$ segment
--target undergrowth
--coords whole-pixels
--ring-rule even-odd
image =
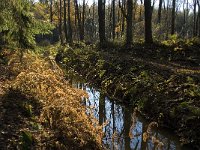
[[[86,107],[82,105],[82,98],[87,96],[86,92],[76,89],[72,88],[64,78],[64,75],[62,71],[56,64],[54,60],[48,58],[44,59],[33,53],[28,52],[23,55],[23,58],[21,63],[17,54],[12,55],[12,59],[8,62],[13,78],[14,76],[13,80],[7,83],[7,93],[12,95],[17,93],[24,96],[28,99],[32,99],[41,105],[41,109],[38,118],[36,122],[41,125],[43,129],[48,129],[54,132],[50,141],[45,141],[41,147],[45,147],[47,149],[102,149],[102,138],[103,134],[101,128],[96,120],[91,116],[86,115],[85,111]],[[22,139],[28,137],[35,140],[34,147],[38,147],[37,143],[40,143],[39,138],[35,137],[33,133],[27,133],[25,130],[23,133]],[[24,107],[28,114],[33,115],[32,111],[36,111],[32,105],[24,102],[23,108]],[[30,145],[29,141],[23,140],[22,144],[23,143]],[[41,130],[37,130],[41,134],[45,134]],[[39,135],[42,137],[48,136],[46,135]]]
[[[148,115],[148,117],[157,122],[163,126],[175,129],[181,138],[181,142],[184,144],[190,144],[197,147],[199,146],[199,123],[195,124],[194,123],[197,119],[199,122],[199,89],[199,71],[192,72],[192,69],[184,68],[188,72],[181,71],[181,63],[179,67],[175,66],[171,67],[173,63],[169,61],[164,64],[160,61],[155,61],[155,63],[141,58],[137,58],[135,53],[140,52],[133,48],[132,52],[110,51],[99,51],[91,47],[86,47],[83,49],[79,48],[75,49],[66,48],[59,52],[61,62],[68,73],[77,74],[83,77],[94,86],[98,87],[112,99],[116,99],[124,103],[133,104],[138,106],[139,110]]]

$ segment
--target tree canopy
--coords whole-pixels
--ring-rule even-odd
[[[7,44],[13,44],[20,47],[25,48],[33,47],[35,44],[35,35],[40,34],[49,34],[54,27],[51,24],[44,20],[40,20],[35,17],[34,14],[34,9],[31,9],[31,7],[36,7],[28,0],[8,0],[10,1],[5,0],[1,0],[0,5],[0,29],[1,39],[2,43]]]

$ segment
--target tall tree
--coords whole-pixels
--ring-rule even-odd
[[[134,0],[133,7],[133,13],[134,11],[133,16],[133,21],[136,21],[137,11],[138,5],[137,4],[137,0]]]
[[[122,32],[121,30],[122,33],[121,35],[122,37],[125,30],[125,18],[126,16],[124,12],[122,15]],[[125,4],[126,6],[125,0],[122,0],[122,10],[125,9]],[[120,0],[119,0],[119,4],[120,4]],[[120,5],[119,6],[120,8]]]
[[[115,19],[115,0],[112,0],[112,31],[113,41],[115,38],[115,26],[116,22]]]
[[[112,37],[112,1],[111,4],[108,5],[107,11],[109,15],[109,30],[107,32],[107,38],[111,39]]]
[[[61,45],[63,45],[63,41],[62,32],[62,0],[60,0],[59,3],[59,30],[60,34],[59,32],[61,43]]]
[[[159,0],[159,4],[158,13],[158,23],[161,23],[161,18],[162,6],[163,0]]]
[[[166,9],[166,19],[165,17],[166,23],[166,29],[167,31],[165,39],[168,39],[169,35],[169,31],[170,33],[169,28],[169,0],[167,0],[167,2],[166,6],[167,4]]]
[[[78,21],[78,27],[79,39],[82,40],[83,38],[81,32],[81,16],[79,10],[79,8],[77,0],[74,0],[75,10],[76,17]]]
[[[184,38],[185,36],[186,30],[185,32],[186,28],[185,30],[186,26],[186,11],[185,6],[186,0],[184,0],[183,3],[183,16],[184,14],[183,19],[183,23],[182,34]]]
[[[196,24],[197,26],[196,22],[197,18],[196,12],[197,2],[196,0],[193,0],[193,8],[194,6],[193,15],[194,13],[193,18],[193,35],[194,37],[197,36],[197,28]]]
[[[176,0],[172,0],[172,9],[171,22],[171,34],[172,36],[175,32],[175,12],[176,4]]]
[[[142,10],[143,6],[142,8],[143,2],[143,0],[140,0],[141,5],[140,3],[139,17],[139,21],[142,21]]]
[[[64,10],[64,26],[65,38],[66,42],[68,40],[68,36],[67,27],[67,12],[66,8],[67,10],[66,0],[64,0],[64,6],[63,4]]]
[[[99,27],[99,33],[100,45],[101,45],[106,41],[105,32],[105,0],[98,0],[98,13]]]
[[[92,27],[93,33],[93,38],[97,36],[94,35],[96,35],[96,31],[95,22],[95,7],[96,3],[95,5],[95,0],[93,1],[93,5],[92,10],[93,8],[92,12],[93,16],[92,14],[92,23],[93,29]]]
[[[185,36],[186,34],[186,37],[188,37],[188,33],[189,21],[189,10],[190,12],[189,5],[189,1],[188,0],[184,0],[184,5],[185,3],[186,7],[184,10],[184,24],[185,24],[183,32],[184,38]]]
[[[124,17],[125,19],[126,17],[126,46],[128,47],[132,45],[133,39],[133,0],[127,0],[126,7],[127,5],[127,12],[126,14],[125,7],[125,0],[122,0],[122,6],[120,0],[119,1],[119,8],[120,8],[122,13]],[[123,4],[124,2],[124,6]],[[123,26],[121,27],[123,28]],[[123,29],[121,30],[123,31]]]
[[[127,12],[126,19],[127,23],[126,34],[126,44],[127,46],[131,46],[131,45],[133,41],[133,23],[132,25],[133,21],[133,0],[127,0]]]
[[[85,30],[85,18],[86,8],[86,4],[85,0],[83,0],[82,8],[83,6],[82,14],[80,10],[79,11],[79,6],[77,0],[74,0],[75,12],[76,17],[78,21],[78,27],[79,37],[80,41],[83,41],[84,40]]]
[[[145,43],[149,44],[153,43],[152,32],[152,13],[151,0],[144,0],[145,14]]]
[[[102,125],[103,123],[103,121],[104,123],[106,119],[105,112],[105,96],[101,93],[100,92],[99,101],[99,124]]]
[[[197,24],[198,36],[200,39],[200,2],[198,1],[197,0],[198,7],[198,11]]]
[[[53,20],[53,0],[50,0],[50,21],[52,24]]]
[[[71,7],[71,3],[70,2],[72,1],[68,0],[68,42],[71,43],[73,42],[72,36],[72,32],[71,21],[71,10],[70,12]]]
[[[85,0],[83,0],[83,5],[82,18],[81,30],[81,34],[80,39],[82,42],[84,39],[85,25],[85,15],[86,5]]]

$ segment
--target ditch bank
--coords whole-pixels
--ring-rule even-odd
[[[48,58],[44,58],[32,52],[28,52],[24,54],[21,63],[17,53],[11,55],[9,59],[8,65],[0,65],[0,69],[3,70],[0,74],[1,79],[0,94],[0,138],[0,149],[56,149],[60,150],[67,149],[103,149],[102,144],[102,135],[103,137],[102,127],[96,124],[96,121],[92,115],[86,115],[85,111],[86,107],[82,105],[82,98],[88,96],[84,91],[73,88],[71,86],[65,79],[64,73],[56,64],[54,60]]]
[[[70,48],[70,47],[63,49],[61,48],[56,58],[63,66],[66,70],[68,74],[76,74],[83,77],[85,80],[105,93],[110,97],[128,105],[134,105],[138,107],[142,114],[143,114],[149,119],[157,122],[162,126],[173,129],[179,136],[183,145],[188,145],[195,149],[200,149],[200,107],[199,103],[200,97],[200,88],[199,84],[200,78],[199,70],[185,67],[177,67],[178,65],[171,62],[162,63],[161,61],[155,61],[135,56],[134,49],[131,51],[122,52],[112,51],[99,51],[93,47],[84,46],[80,47],[76,47]]]

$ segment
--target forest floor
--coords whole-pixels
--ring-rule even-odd
[[[109,96],[124,103],[137,106],[142,113],[150,120],[157,121],[159,125],[174,129],[183,144],[190,145],[195,149],[200,148],[200,102],[200,65],[199,54],[200,45],[192,45],[184,47],[166,47],[154,45],[151,46],[137,45],[131,48],[115,47],[101,49],[91,46],[76,45],[71,48],[62,47],[56,58],[57,61],[61,61],[66,70],[66,75],[77,74],[82,76],[90,83],[99,88]],[[90,122],[92,117],[88,118],[80,105],[80,98],[83,93],[69,87],[62,72],[55,63],[50,59],[46,59],[30,54],[24,56],[24,64],[20,65],[15,55],[10,56],[10,60],[9,65],[0,64],[0,145],[0,149],[27,148],[54,148],[61,149],[66,148],[83,149],[88,147],[98,149],[101,147],[101,127],[93,128],[93,124]],[[63,98],[69,99],[63,104]],[[61,112],[56,110],[63,110]]]
[[[62,70],[58,67],[54,61],[48,58],[44,58],[37,54],[30,52],[25,52],[21,63],[19,61],[19,55],[15,53],[7,57],[9,63],[0,63],[0,150],[19,149],[77,149],[102,149],[102,133],[101,126],[96,125],[96,128],[93,124],[95,121],[92,116],[87,116],[85,113],[85,107],[82,106],[81,97],[87,97],[86,92],[72,88],[64,78]]]
[[[0,137],[0,145],[7,145],[7,144],[10,139],[10,138],[11,137],[7,136],[7,132],[5,131],[12,131],[13,127],[13,124],[15,127],[18,123],[16,121],[16,124],[12,122],[15,120],[15,117],[18,122],[18,118],[17,116],[19,115],[15,114],[15,111],[12,110],[14,110],[13,107],[10,109],[6,109],[7,107],[6,108],[3,98],[3,94],[4,96],[6,92],[5,91],[3,86],[6,84],[4,84],[7,79],[8,81],[8,69],[6,69],[6,66],[2,64],[0,64],[0,111],[1,109],[0,114],[0,130],[1,128]],[[10,126],[7,125],[7,121],[9,122],[8,120],[10,120],[10,124],[12,125],[12,127]],[[7,119],[5,119],[5,115],[7,111],[7,114],[9,114]],[[5,129],[8,128],[11,127],[10,129]],[[17,129],[17,127],[14,128]],[[15,134],[14,131],[13,133]],[[12,102],[11,104],[13,104]],[[14,114],[12,113],[14,112]]]
[[[68,73],[76,74],[83,76],[86,80],[88,82],[100,89],[110,97],[124,103],[137,106],[142,113],[149,119],[158,122],[160,126],[164,126],[173,129],[180,137],[181,144],[193,146],[194,150],[200,148],[200,130],[200,107],[199,103],[200,97],[200,45],[198,44],[169,46],[157,45],[150,45],[150,46],[139,44],[129,48],[119,47],[109,47],[101,49],[91,46],[77,45],[71,48],[66,48],[58,53],[56,60],[62,63],[67,69]]]

